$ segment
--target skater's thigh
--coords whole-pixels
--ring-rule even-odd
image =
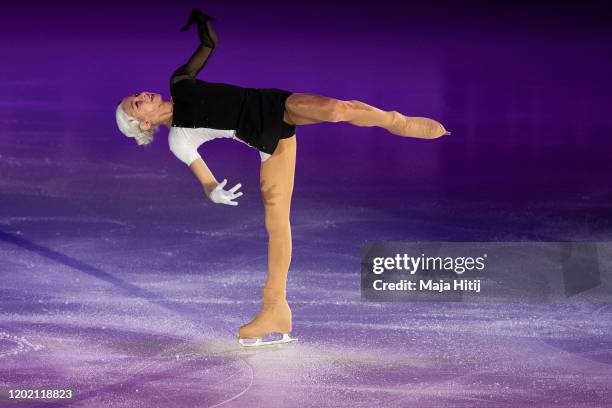
[[[311,106],[324,106],[333,104],[337,99],[322,95],[313,93],[292,93],[286,100],[285,105],[294,108],[301,108]]]
[[[296,156],[296,135],[289,138],[280,139],[278,144],[273,154],[261,164],[260,175],[260,187],[265,208],[267,221],[273,221],[268,217],[288,217],[294,184],[294,180]]]
[[[285,109],[295,124],[299,125],[332,121],[334,112],[343,107],[344,101],[338,99],[311,93],[293,93],[285,100]]]

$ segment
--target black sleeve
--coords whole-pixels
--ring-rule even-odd
[[[189,20],[185,26],[181,31],[185,31],[194,23],[196,24],[199,38],[199,45],[195,51],[186,63],[178,68],[172,75],[170,81],[171,86],[180,80],[188,78],[193,80],[206,64],[213,51],[216,47],[218,42],[216,33],[209,22],[217,20],[203,13],[198,9],[194,9],[191,13]]]

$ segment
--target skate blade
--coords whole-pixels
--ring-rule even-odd
[[[238,339],[240,346],[245,347],[259,347],[277,344],[282,344],[296,341],[299,339],[288,336],[290,335],[284,332],[282,339],[276,340],[263,341],[261,338],[253,339]]]

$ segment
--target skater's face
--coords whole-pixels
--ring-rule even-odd
[[[140,126],[143,130],[147,130],[154,124],[155,120],[159,117],[163,101],[161,95],[151,92],[143,91],[124,98],[121,103],[123,108],[126,113],[140,121]]]

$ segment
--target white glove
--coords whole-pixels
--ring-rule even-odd
[[[240,183],[236,185],[231,189],[227,191],[223,189],[223,188],[227,182],[227,179],[225,179],[215,187],[211,192],[209,196],[210,200],[215,203],[237,206],[238,203],[232,200],[243,195],[243,192],[235,193],[241,187]]]

